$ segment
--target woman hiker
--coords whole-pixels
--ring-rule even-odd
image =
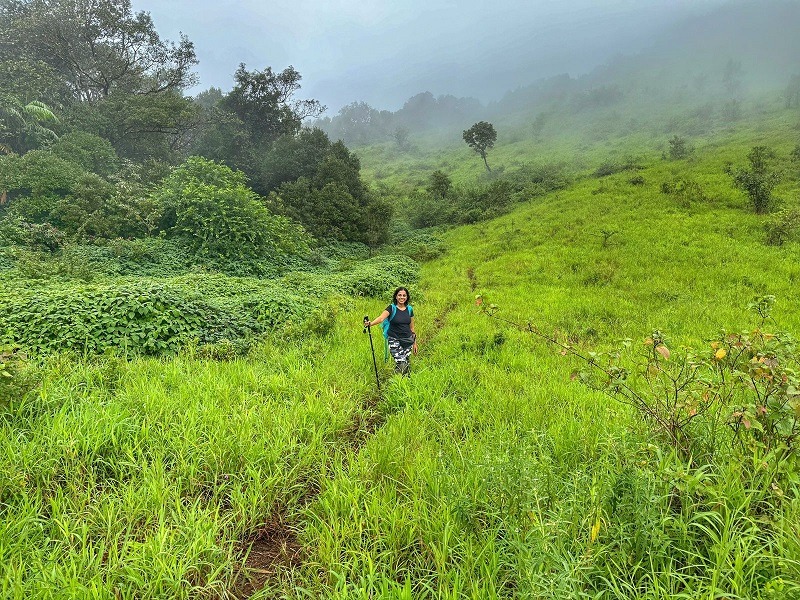
[[[392,302],[376,319],[371,321],[365,318],[364,326],[370,327],[381,323],[388,319],[388,328],[384,327],[385,335],[388,341],[388,349],[395,362],[395,371],[405,375],[409,373],[409,360],[411,353],[417,354],[418,350],[416,339],[414,313],[413,308],[410,304],[410,295],[406,287],[398,287],[393,294]]]

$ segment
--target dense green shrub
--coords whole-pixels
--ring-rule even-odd
[[[418,265],[408,256],[385,254],[359,262],[343,260],[336,270],[329,273],[313,273],[293,272],[269,284],[281,290],[289,290],[304,302],[321,301],[336,293],[353,296],[384,296],[400,285],[408,285],[416,281]]]
[[[319,337],[325,337],[332,334],[341,306],[347,301],[340,297],[332,297],[318,306],[308,313],[308,318],[302,321],[299,327],[299,333],[304,337],[311,335]]]
[[[191,271],[194,267],[194,258],[179,241],[159,238],[147,238],[128,240],[118,238],[101,244],[69,244],[60,249],[54,248],[52,252],[37,246],[32,248],[12,247],[4,252],[10,260],[9,268],[16,267],[19,276],[32,279],[45,279],[55,277],[66,279],[80,279],[88,281],[96,277],[126,275],[168,277]],[[48,225],[28,226],[45,232],[50,230],[62,233]],[[0,236],[4,229],[0,224]]]
[[[332,241],[317,249],[320,254],[325,257],[332,260],[349,260],[353,261],[364,260],[370,257],[371,253],[370,249],[366,244],[359,242],[352,242]]]
[[[326,134],[318,128],[300,130],[296,135],[285,135],[276,140],[271,149],[262,156],[261,163],[257,165],[258,174],[253,174],[254,187],[265,192],[275,190],[283,184],[291,182],[303,177],[310,180],[314,177],[320,165],[331,151],[332,143]]]
[[[407,226],[398,223],[393,227],[392,234],[392,240],[390,248],[392,252],[399,253],[408,256],[416,261],[424,261],[431,260],[440,256],[444,253],[446,249],[443,242],[433,229],[414,230]]]
[[[58,200],[48,216],[48,221],[72,238],[112,238],[125,235],[134,235],[144,233],[136,230],[129,208],[125,203],[118,202],[114,194],[114,186],[97,175],[86,172],[76,181],[70,194]]]
[[[424,228],[450,224],[468,224],[492,218],[508,212],[517,198],[514,194],[517,189],[512,182],[504,179],[497,179],[486,185],[458,186],[451,188],[444,199],[420,190],[415,192],[408,198],[404,213],[409,222],[416,228]]]
[[[109,176],[115,174],[120,169],[120,161],[111,143],[102,137],[83,131],[74,131],[61,136],[60,138],[50,145],[49,149],[52,154],[64,160],[78,165],[86,171],[103,176]]]
[[[645,185],[646,182],[644,177],[640,175],[638,175],[633,177],[628,180],[628,183],[634,186],[641,186]]]
[[[153,233],[158,209],[148,198],[143,185],[137,183],[135,174],[127,172],[117,173],[112,181],[84,168],[83,163],[100,172],[107,173],[113,166],[113,156],[105,156],[101,149],[96,157],[87,149],[73,157],[70,153],[74,148],[69,144],[54,150],[37,150],[20,157],[12,156],[0,157],[0,191],[7,190],[7,202],[0,210],[4,222],[10,220],[35,226],[46,226],[56,228],[62,237],[77,240],[124,237],[139,237]],[[34,248],[40,245],[27,239],[22,239],[16,243]]]
[[[563,164],[545,164],[541,165],[524,165],[517,170],[492,179],[487,183],[472,185],[452,186],[442,171],[436,171],[430,176],[426,188],[413,191],[403,203],[402,215],[414,227],[420,229],[445,225],[469,224],[493,218],[510,211],[514,203],[528,200],[568,186],[570,179]]]
[[[197,254],[179,238],[146,237],[132,240],[118,239],[112,240],[101,246],[84,246],[67,248],[64,252],[77,251],[90,257],[90,261],[99,272],[111,275],[132,275],[162,277],[171,277],[191,272],[217,272],[240,277],[252,277],[274,278],[289,270],[305,267],[306,263],[300,258],[293,255],[279,255],[260,258],[238,259],[226,257],[208,257]]]
[[[452,186],[452,181],[448,175],[440,170],[436,170],[429,176],[426,188],[427,193],[433,197],[442,199],[446,198],[448,192]]]
[[[393,255],[379,256],[359,263],[351,270],[337,275],[336,287],[344,293],[357,296],[380,296],[390,292],[400,285],[408,285],[417,279],[417,264],[407,256]]]
[[[9,246],[18,246],[33,250],[53,252],[63,247],[66,242],[65,233],[49,223],[31,223],[19,217],[7,217],[0,221],[0,243]]]
[[[194,263],[193,258],[187,247],[177,240],[152,237],[131,240],[119,239],[112,240],[103,246],[87,246],[80,249],[87,254],[93,256],[92,261],[98,269],[107,269],[110,274],[149,276],[173,276],[189,271]]]
[[[226,166],[198,157],[191,157],[165,179],[156,196],[163,210],[162,226],[170,235],[182,237],[193,251],[205,258],[216,258],[226,261],[250,260],[270,255],[303,253],[308,251],[309,239],[302,227],[281,216],[272,215],[254,192],[247,187],[245,177],[241,172],[235,172]]]
[[[606,177],[618,173],[628,171],[636,171],[640,170],[644,167],[638,163],[634,159],[630,158],[621,163],[611,162],[607,162],[603,163],[596,168],[593,174],[596,178]]]
[[[607,163],[602,164],[595,169],[594,174],[595,177],[603,177],[611,175],[619,172],[623,170],[621,166],[614,163]]]
[[[374,253],[367,245],[359,242],[330,241],[311,250],[306,258],[306,266],[296,265],[293,270],[308,271],[331,270],[341,270],[357,261],[367,259]]]
[[[260,333],[270,329],[285,326],[293,322],[301,322],[308,318],[309,312],[315,304],[314,299],[286,291],[274,290],[270,293],[252,294],[242,299],[239,303],[232,306],[234,314],[244,322],[254,319],[253,332]]]
[[[726,168],[726,172],[733,179],[733,186],[747,194],[754,210],[758,214],[768,213],[773,207],[774,203],[772,192],[780,180],[780,174],[771,168],[771,161],[776,158],[775,151],[765,146],[757,146],[752,148],[747,157],[751,167],[734,169],[730,166]]]
[[[304,250],[307,246],[302,229],[285,218],[270,215],[264,206],[260,204],[252,191],[243,186],[227,189],[199,184],[184,188],[176,222],[175,231],[184,236],[194,251],[205,256],[214,256],[226,259],[250,259],[278,251],[290,252]]]
[[[506,178],[518,190],[515,195],[519,200],[524,201],[533,197],[542,196],[552,191],[566,188],[570,183],[571,179],[564,164],[542,164],[538,165],[524,165],[517,171],[508,174]]]
[[[353,195],[345,182],[329,181],[320,187],[313,181],[301,176],[296,182],[285,183],[274,193],[270,194],[269,203],[276,211],[302,223],[314,237],[327,241],[347,241],[364,243],[374,247],[386,240],[389,220],[392,214],[392,206],[376,195],[363,191],[358,195]]]
[[[669,150],[669,158],[672,160],[679,160],[688,157],[695,149],[687,143],[686,139],[675,134],[668,142]]]
[[[677,199],[680,205],[687,208],[694,203],[703,203],[709,201],[702,186],[697,182],[691,179],[685,178],[679,178],[669,182],[662,182],[661,187],[661,192],[672,196]]]
[[[314,305],[312,301],[275,287],[231,296],[203,295],[181,281],[162,283],[147,280],[113,285],[71,285],[49,286],[25,293],[7,294],[0,303],[0,341],[15,344],[37,354],[71,349],[83,353],[101,353],[111,348],[134,354],[155,354],[172,353],[191,339],[203,344],[212,344],[225,339],[238,343],[292,320],[302,320],[304,314]]]
[[[512,196],[513,186],[508,180],[497,180],[484,187],[471,187],[461,190],[458,214],[458,223],[463,224],[472,223],[504,214],[510,210],[513,200]]]
[[[14,268],[15,262],[12,254],[9,248],[0,247],[0,271],[8,271]]]
[[[136,353],[153,354],[175,351],[181,343],[191,338],[198,338],[203,341],[214,341],[215,336],[223,326],[224,321],[214,307],[195,295],[181,294],[165,285],[143,282],[123,285],[53,287],[3,299],[0,325],[4,341],[14,343],[37,353],[71,349],[81,352],[98,353],[110,348],[115,348]]]
[[[37,197],[47,195],[59,197],[69,194],[84,172],[79,166],[56,156],[45,150],[34,150],[22,156],[10,155],[0,157],[0,190],[6,190],[9,194],[9,208],[13,208],[18,198]],[[20,207],[19,214],[26,215],[25,210]]]
[[[295,182],[283,184],[271,200],[292,218],[303,223],[313,235],[319,238],[339,241],[360,240],[363,227],[361,209],[358,202],[343,185],[336,183],[328,183],[321,188],[315,188],[310,180],[301,177]]]
[[[313,235],[319,239],[343,241],[357,241],[376,247],[387,239],[388,223],[392,213],[392,206],[377,195],[371,192],[360,178],[360,160],[340,142],[331,143],[323,132],[317,129],[302,132],[294,138],[286,137],[278,141],[266,160],[276,168],[270,177],[275,187],[268,196],[270,209],[301,223]],[[287,154],[279,155],[280,148],[286,150]]]
[[[764,228],[766,235],[766,244],[771,245],[778,246],[782,245],[791,238],[800,226],[800,209],[795,208],[781,210],[772,215],[770,215],[764,224]]]
[[[410,195],[406,202],[406,209],[402,212],[411,225],[421,229],[446,224],[453,222],[456,203],[452,192],[449,198],[439,199],[421,190],[417,190]]]
[[[231,347],[242,351],[259,335],[272,330],[286,328],[296,331],[323,335],[332,328],[330,311],[320,311],[320,306],[334,293],[362,296],[386,296],[398,285],[408,285],[416,280],[417,264],[405,256],[387,255],[352,264],[349,268],[326,274],[295,273],[277,280],[264,280],[197,273],[164,280],[139,279],[112,283],[82,283],[66,280],[80,278],[80,273],[55,273],[62,276],[59,281],[53,279],[55,261],[41,261],[37,275],[48,283],[9,281],[0,294],[0,343],[12,343],[36,354],[68,350],[93,354],[115,349],[132,354],[158,354],[171,353],[192,340],[200,346],[225,342],[234,345],[207,350],[213,354],[227,354]],[[93,277],[92,268],[86,268],[87,278]],[[75,265],[88,265],[76,259]],[[78,247],[84,252],[91,247]],[[307,323],[311,319],[319,323]]]
[[[76,279],[89,282],[96,277],[97,273],[90,263],[83,256],[65,252],[60,252],[54,255],[46,252],[14,247],[8,253],[13,257],[16,274],[24,279],[38,280],[65,279]]]

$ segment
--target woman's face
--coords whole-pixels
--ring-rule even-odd
[[[399,290],[396,295],[396,299],[398,304],[405,304],[407,301],[408,295],[406,291],[402,290]]]

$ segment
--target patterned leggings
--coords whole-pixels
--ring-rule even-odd
[[[389,351],[395,362],[395,368],[397,371],[405,374],[408,370],[409,360],[413,347],[413,338],[401,339],[390,337],[388,339]]]

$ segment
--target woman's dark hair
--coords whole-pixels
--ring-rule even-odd
[[[407,288],[403,287],[398,287],[394,292],[392,298],[392,304],[397,304],[397,294],[401,291],[405,291],[407,296],[406,303],[406,305],[410,304],[411,300],[410,292],[409,292]]]

